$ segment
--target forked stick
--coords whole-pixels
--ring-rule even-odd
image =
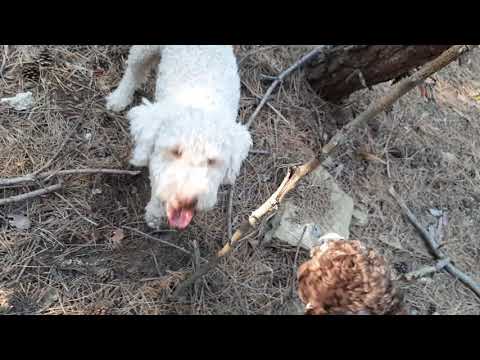
[[[401,209],[404,215],[414,227],[420,235],[434,255],[442,266],[438,265],[440,269],[443,268],[453,276],[458,279],[468,287],[480,298],[480,285],[467,275],[454,266],[439,249],[439,245],[421,225],[415,216],[406,205],[396,192],[392,186],[389,190],[390,195],[394,198]]]
[[[63,184],[64,183],[60,182],[59,183],[43,188],[26,193],[14,196],[9,197],[4,199],[0,199],[0,206],[5,205],[11,203],[23,201],[32,198],[44,195],[48,193],[60,190],[62,188]]]
[[[117,169],[69,169],[71,170],[50,171],[39,174],[38,175],[32,174],[21,177],[0,179],[0,187],[29,182],[34,182],[37,180],[44,180],[54,176],[71,175],[85,175],[100,174],[123,175],[130,175],[134,176],[139,174],[141,171],[132,171]],[[15,202],[23,201],[35,197],[59,190],[63,186],[63,182],[60,179],[59,183],[40,189],[23,194],[0,199],[0,206]]]

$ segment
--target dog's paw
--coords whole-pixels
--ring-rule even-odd
[[[148,227],[155,230],[159,230],[162,226],[164,224],[163,219],[162,217],[158,217],[149,213],[146,213],[145,216],[145,221]]]
[[[127,96],[125,96],[119,92],[118,91],[114,91],[114,92],[107,96],[106,99],[106,108],[107,110],[115,112],[119,112],[123,110],[131,103],[133,99]]]
[[[151,207],[147,206],[144,218],[147,225],[149,227],[156,230],[160,229],[164,223],[164,217],[161,215],[156,211],[152,211]]]
[[[132,158],[129,160],[129,164],[134,167],[147,167],[148,165],[148,160],[146,159]]]

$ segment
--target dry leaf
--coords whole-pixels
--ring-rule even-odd
[[[27,230],[29,229],[31,225],[31,221],[25,216],[24,215],[10,214],[9,216],[8,214],[9,224],[19,230]]]

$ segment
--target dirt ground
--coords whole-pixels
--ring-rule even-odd
[[[0,312],[6,314],[288,314],[295,299],[295,249],[279,243],[254,247],[267,229],[264,225],[215,270],[202,279],[181,301],[168,300],[172,290],[195,266],[192,257],[180,249],[194,252],[194,241],[198,244],[201,257],[206,258],[220,248],[227,238],[226,202],[228,189],[220,189],[219,203],[215,210],[198,216],[188,231],[160,233],[147,228],[143,220],[144,207],[149,196],[148,178],[145,172],[138,176],[100,175],[66,177],[63,191],[0,207]],[[441,247],[458,267],[480,282],[480,245],[476,237],[480,232],[480,124],[477,119],[480,105],[474,97],[480,93],[480,53],[474,50],[460,65],[456,62],[434,76],[433,100],[422,97],[417,88],[404,97],[389,112],[381,115],[377,123],[357,133],[328,168],[340,185],[368,215],[367,226],[351,226],[351,236],[365,241],[387,257],[397,272],[414,270],[432,264],[432,258],[412,226],[403,219],[396,204],[386,192],[392,184],[425,226],[436,222],[429,209],[438,209],[447,213],[449,220]],[[3,74],[0,78],[0,98],[30,90],[36,102],[32,110],[16,111],[0,103],[0,178],[28,174],[45,165],[55,154],[66,137],[73,131],[72,137],[48,170],[91,168],[127,168],[131,144],[124,114],[110,114],[104,108],[104,96],[118,84],[128,51],[128,46],[9,46],[0,58]],[[388,89],[389,83],[355,93],[341,107],[325,103],[314,94],[299,71],[285,81],[251,126],[255,147],[243,166],[233,197],[232,223],[234,228],[276,189],[289,166],[308,160],[318,146]],[[439,272],[420,280],[400,283],[409,307],[418,314],[480,314],[479,300],[468,288],[445,272]],[[260,75],[276,75],[311,48],[307,46],[248,46],[237,46],[242,81],[241,122],[246,120],[269,85]],[[22,72],[26,64],[36,59],[44,47],[53,56],[52,63],[41,68],[38,81],[27,81]],[[39,184],[1,188],[0,199],[36,189]],[[358,156],[359,150],[366,150],[384,161],[366,161]],[[23,227],[11,219],[12,214],[27,217],[31,225]],[[149,81],[138,98],[153,95],[153,81]],[[308,200],[301,187],[290,195],[300,202]],[[300,251],[297,262],[305,260],[308,253]]]

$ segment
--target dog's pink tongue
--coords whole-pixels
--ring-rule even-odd
[[[175,228],[181,229],[185,229],[190,223],[192,219],[194,214],[194,210],[192,209],[188,209],[182,208],[180,209],[176,209],[172,211],[169,215],[168,219],[171,226]]]

